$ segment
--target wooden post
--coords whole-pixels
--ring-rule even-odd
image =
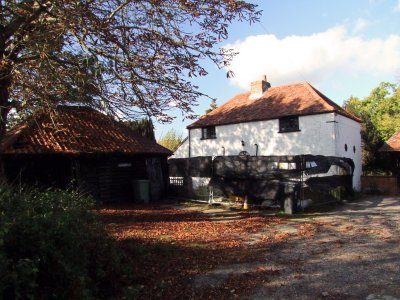
[[[244,210],[248,210],[249,206],[248,208],[248,198],[246,194],[245,196],[245,200],[244,201],[243,208]]]

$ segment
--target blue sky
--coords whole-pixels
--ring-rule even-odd
[[[331,99],[340,105],[352,95],[361,98],[367,96],[371,90],[383,81],[400,82],[400,0],[337,0],[333,1],[323,0],[248,0],[259,5],[259,9],[263,11],[260,23],[253,24],[239,23],[232,24],[229,30],[229,38],[218,46],[233,48],[239,52],[229,68],[236,74],[231,80],[226,78],[226,70],[220,70],[209,62],[204,62],[210,75],[194,81],[201,91],[216,99],[219,106],[236,94],[247,91],[251,82],[266,74],[272,86],[276,86],[298,82],[307,81]],[[181,113],[175,111],[176,120],[170,124],[155,124],[157,138],[164,135],[171,127],[184,136],[188,135],[185,127],[194,120],[183,120]],[[195,114],[202,115],[210,104],[210,99],[200,99],[198,106],[192,107]]]

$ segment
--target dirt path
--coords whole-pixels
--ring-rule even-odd
[[[245,299],[362,299],[375,300],[379,299],[394,300],[400,297],[400,198],[376,197],[370,197],[354,203],[348,203],[331,212],[325,213],[308,214],[268,228],[265,232],[258,232],[247,237],[247,243],[257,242],[257,238],[266,234],[287,234],[286,239],[281,243],[275,243],[265,249],[265,261],[252,263],[233,265],[213,270],[194,279],[193,284],[195,288],[203,289],[209,287],[217,288],[231,277],[240,274],[245,281],[246,274],[257,268],[261,268],[268,271],[257,286],[244,294],[233,294],[236,298]]]

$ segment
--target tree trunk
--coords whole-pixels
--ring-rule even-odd
[[[0,33],[0,145],[2,144],[3,138],[6,132],[7,118],[11,107],[10,106],[9,94],[11,83],[11,77],[12,65],[10,61],[5,58],[5,42]],[[5,180],[4,166],[1,154],[0,155],[0,182]]]
[[[9,76],[0,71],[0,142],[6,131],[7,120],[8,114],[10,110],[9,95],[10,81],[7,77],[5,80],[1,78],[4,76],[4,75],[8,77]]]
[[[0,71],[0,145],[2,144],[3,138],[6,132],[7,117],[10,109],[9,106],[9,86],[10,88],[9,80],[4,80],[4,73]],[[6,180],[3,160],[3,158],[0,152],[0,183],[5,181]]]

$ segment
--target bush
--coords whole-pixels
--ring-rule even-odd
[[[109,298],[122,288],[124,276],[128,272],[126,258],[116,246],[115,241],[106,234],[93,212],[94,204],[92,200],[72,191],[65,191],[50,189],[42,192],[32,189],[22,190],[3,185],[0,188],[0,298],[9,299],[76,299]]]

